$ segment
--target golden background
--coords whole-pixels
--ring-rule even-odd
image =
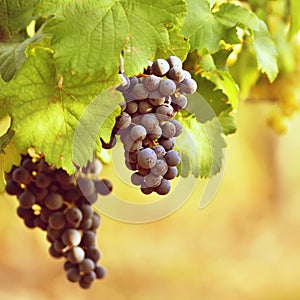
[[[48,254],[48,243],[45,238],[45,233],[38,229],[27,229],[16,215],[17,200],[11,197],[0,195],[0,231],[1,235],[0,252],[0,299],[16,300],[55,299],[73,300],[90,299],[129,300],[192,299],[214,300],[219,299],[266,299],[275,300],[300,299],[300,185],[299,166],[300,160],[299,115],[292,120],[290,129],[285,136],[277,137],[265,124],[265,113],[270,107],[264,104],[241,103],[237,116],[238,130],[236,134],[227,138],[228,145],[226,157],[226,167],[223,182],[214,200],[204,209],[198,209],[199,194],[196,194],[171,216],[156,222],[138,225],[122,223],[102,216],[102,226],[98,233],[98,243],[103,255],[101,262],[107,268],[108,274],[104,281],[97,280],[90,290],[81,290],[78,286],[67,281],[62,267],[63,260],[51,258]]]

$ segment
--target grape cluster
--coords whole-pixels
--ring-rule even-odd
[[[24,222],[27,227],[32,228],[38,227],[47,233],[47,239],[51,244],[49,248],[50,255],[55,258],[65,258],[64,268],[68,280],[72,282],[78,282],[81,288],[85,289],[90,287],[96,278],[100,279],[104,277],[106,272],[102,266],[98,265],[101,255],[96,244],[96,231],[100,225],[101,220],[99,214],[93,210],[91,206],[97,199],[97,194],[106,195],[111,191],[112,187],[110,182],[105,179],[100,180],[92,179],[87,175],[97,173],[97,167],[99,170],[99,165],[96,160],[88,165],[78,177],[67,174],[64,170],[56,168],[47,164],[43,157],[35,159],[28,155],[23,155],[20,166],[13,166],[10,172],[6,173],[6,192],[11,195],[16,195],[19,203],[17,210],[18,215]]]
[[[141,75],[128,78],[125,74],[120,74],[122,81],[121,85],[116,89],[122,93],[125,100],[120,106],[122,110],[121,115],[117,117],[115,126],[112,133],[110,141],[106,143],[102,140],[102,146],[107,149],[112,148],[116,143],[116,135],[119,135],[125,149],[125,156],[126,166],[131,170],[136,171],[132,175],[131,180],[134,185],[140,186],[141,190],[145,195],[154,192],[164,196],[170,192],[170,180],[176,177],[178,172],[177,167],[181,160],[179,153],[173,149],[176,137],[182,133],[182,126],[180,122],[173,119],[177,112],[187,106],[188,101],[185,95],[194,93],[197,89],[197,85],[188,71],[182,69],[182,62],[177,56],[171,56],[165,60],[163,59],[158,59],[149,64],[148,68]]]

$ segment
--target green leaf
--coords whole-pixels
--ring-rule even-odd
[[[202,122],[207,122],[205,121],[210,120],[216,116],[219,116],[221,112],[225,111],[233,107],[227,102],[227,97],[222,91],[217,89],[215,84],[204,77],[201,76],[201,74],[197,74],[194,78],[198,84],[198,88],[197,93],[193,95],[189,95],[189,99],[188,110],[196,114],[197,118]],[[205,102],[201,101],[205,99]],[[198,98],[200,94],[200,99]],[[209,105],[204,105],[207,103]]]
[[[216,72],[205,72],[201,75],[203,76],[215,84],[215,88],[216,90],[220,90],[227,96],[228,102],[232,105],[233,109],[236,109],[238,104],[238,95],[239,89],[237,85],[229,72],[217,70]]]
[[[216,66],[212,55],[208,54],[207,54],[203,56],[202,56],[199,61],[199,67],[204,70],[204,71],[209,72],[216,70]]]
[[[290,6],[291,24],[289,33],[291,37],[292,36],[296,34],[300,29],[300,17],[299,19],[300,4],[299,0],[290,0]]]
[[[25,54],[25,50],[28,44],[37,42],[41,40],[45,35],[39,32],[32,37],[28,38],[23,41],[19,43],[0,43],[0,73],[5,81],[9,81],[13,76],[21,67],[26,58]]]
[[[155,59],[156,58],[166,58],[173,55],[178,57],[183,61],[185,60],[188,54],[190,47],[189,43],[185,40],[183,35],[179,34],[176,30],[173,30],[169,32],[170,40],[170,44],[168,48],[162,49],[159,48],[156,53]]]
[[[232,109],[228,109],[230,110],[222,111],[218,117],[220,123],[224,134],[227,135],[235,133],[237,129],[236,124],[234,120],[234,117],[230,114],[231,110]]]
[[[88,0],[86,1],[67,1],[56,13],[55,17],[46,23],[44,31],[53,35],[53,46],[55,50],[55,58],[58,64],[60,72],[69,69],[92,74],[101,71],[107,76],[113,74],[118,70],[120,54],[123,48],[125,71],[128,75],[136,74],[142,71],[143,67],[147,65],[147,60],[154,57],[158,48],[165,49],[169,47],[170,43],[168,30],[180,26],[185,15],[186,7],[184,0],[165,0],[152,2],[152,0],[120,1],[108,0],[102,1]]]
[[[276,77],[278,73],[277,58],[277,53],[269,33],[266,24],[262,21],[260,21],[260,25],[259,30],[255,31],[253,36],[254,42],[253,42],[255,53],[256,53],[258,66],[262,73],[265,73],[270,81],[273,82]]]
[[[63,76],[57,73],[56,69],[55,62],[50,51],[40,48],[33,48],[18,74],[7,84],[0,98],[3,97],[9,101],[10,109],[10,114],[12,118],[12,128],[15,132],[14,142],[19,149],[24,152],[31,146],[35,147],[37,152],[44,153],[46,159],[49,164],[54,164],[58,167],[62,167],[70,173],[74,172],[74,167],[72,161],[73,138],[75,129],[80,121],[81,116],[90,102],[102,91],[109,87],[111,87],[119,81],[118,73],[112,77],[108,77],[102,82],[98,79],[101,76],[91,77],[86,74],[79,74],[73,71],[65,72]],[[119,96],[111,99],[110,103],[112,112],[116,107],[118,102],[121,102]],[[95,123],[95,128],[99,124],[104,120],[98,120],[99,123]],[[85,157],[86,161],[90,157]],[[98,108],[101,110],[102,106]]]
[[[206,178],[211,177],[219,172],[222,167],[223,155],[223,150],[226,146],[220,124],[217,118],[215,118],[204,123],[200,123],[195,116],[186,114],[182,115],[184,116],[179,117],[184,129],[183,133],[176,140],[177,149],[181,156],[182,160],[180,168],[180,174],[182,177],[186,177],[191,173],[196,177]]]
[[[3,193],[5,189],[5,185],[4,172],[6,172],[10,171],[11,167],[14,165],[19,165],[21,158],[20,152],[15,145],[13,140],[11,140],[9,144],[5,146],[4,153],[0,153],[0,193]]]
[[[190,39],[191,51],[196,50],[207,49],[211,53],[216,51],[218,47],[221,40],[223,40],[226,35],[226,31],[228,28],[219,22],[219,20],[215,17],[210,8],[210,3],[206,0],[200,0],[196,1],[192,0],[187,0],[188,6],[188,13],[186,17],[182,32],[186,37]]]
[[[0,0],[0,42],[6,42],[10,40],[15,40],[20,38],[19,31],[25,28],[30,23],[35,4],[39,1],[35,0],[30,1],[26,0]]]
[[[254,30],[259,30],[260,27],[258,18],[252,11],[245,7],[240,5],[236,5],[231,3],[223,3],[220,7],[219,11],[217,11],[215,15],[217,19],[218,17],[219,22],[228,27],[234,27],[238,25],[242,24],[245,26]]]

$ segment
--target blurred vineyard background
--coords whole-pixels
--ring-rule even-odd
[[[244,55],[237,65],[234,59],[231,67],[242,88],[241,101],[236,117],[238,132],[227,138],[226,168],[223,182],[214,200],[204,209],[198,209],[199,192],[195,192],[189,200],[172,215],[162,220],[148,224],[137,225],[121,223],[103,216],[101,228],[98,235],[98,244],[103,253],[102,264],[108,269],[108,276],[102,281],[97,281],[91,290],[82,291],[78,286],[68,282],[62,269],[63,261],[51,258],[48,253],[48,244],[42,231],[27,229],[16,215],[17,199],[0,194],[0,299],[16,300],[55,299],[73,300],[94,299],[130,300],[195,299],[211,300],[222,299],[226,300],[243,299],[289,300],[300,299],[300,183],[300,140],[299,136],[300,120],[298,112],[300,95],[299,86],[300,77],[299,48],[296,38],[286,34],[289,15],[284,12],[288,1],[249,1],[253,8],[269,25],[279,53],[280,74],[272,87],[263,77],[247,72],[247,65],[251,59],[251,52],[237,50],[236,55]],[[128,190],[124,189],[124,195],[128,194]],[[273,129],[267,128],[267,122]],[[280,136],[274,132],[286,134]],[[107,175],[111,172],[108,166]]]
[[[212,203],[203,210],[198,209],[199,195],[195,195],[174,214],[160,221],[148,224],[137,225],[121,223],[103,216],[98,242],[103,254],[102,263],[108,270],[108,278],[96,282],[91,290],[85,291],[67,281],[62,268],[62,260],[55,260],[48,255],[48,243],[43,232],[25,228],[15,212],[17,200],[6,196],[0,196],[0,231],[1,235],[0,254],[0,299],[18,300],[53,299],[79,300],[84,299],[142,300],[153,299],[213,299],[300,299],[300,286],[299,282],[300,270],[300,204],[299,165],[300,141],[299,136],[300,118],[294,118],[289,131],[285,136],[279,137],[265,125],[264,115],[270,106],[263,104],[242,103],[237,118],[239,131],[228,139],[225,176],[222,184]]]

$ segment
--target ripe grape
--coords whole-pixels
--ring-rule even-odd
[[[143,82],[145,86],[148,91],[154,91],[158,89],[159,88],[160,80],[162,80],[158,77],[154,75],[150,75],[145,78]]]
[[[17,183],[22,184],[26,184],[28,181],[30,177],[30,175],[28,171],[23,167],[19,167],[14,170],[12,174],[12,179]]]
[[[162,180],[159,186],[158,186],[154,189],[157,194],[161,195],[165,195],[169,193],[171,186],[169,180],[165,179],[162,179]]]
[[[68,246],[77,246],[79,245],[81,240],[81,236],[79,231],[75,229],[68,229],[64,231],[61,237],[64,244]]]
[[[145,182],[147,186],[153,188],[159,186],[162,180],[162,176],[158,176],[154,174],[151,173],[147,175],[144,178]]]
[[[151,169],[151,173],[152,173],[157,176],[165,176],[163,175],[167,172],[168,168],[168,165],[165,160],[161,159],[158,159],[156,163]]]
[[[169,180],[174,179],[177,175],[178,174],[178,170],[176,166],[169,166],[167,171],[164,176],[164,178]]]
[[[155,128],[159,126],[159,122],[155,114],[151,113],[150,114],[146,114],[141,118],[140,125],[141,125],[145,128],[147,132],[151,132],[155,130]]]
[[[169,166],[175,166],[179,164],[181,160],[180,156],[178,152],[174,150],[171,150],[166,153],[165,158],[166,161]]]
[[[58,230],[64,228],[64,227],[66,224],[66,220],[65,215],[61,212],[57,211],[59,212],[53,212],[50,216],[48,220],[49,226],[54,229]]]
[[[184,93],[188,94],[192,94],[196,92],[197,88],[197,84],[195,80],[191,79],[184,79],[180,84],[180,90]]]
[[[162,136],[165,138],[170,138],[174,137],[176,132],[176,128],[174,124],[169,121],[168,121],[162,125]]]
[[[167,58],[167,62],[169,63],[170,67],[173,67],[182,68],[182,63],[180,59],[176,56],[171,56]]]
[[[169,78],[178,82],[182,82],[185,78],[185,74],[183,70],[181,69],[183,68],[175,67],[171,67],[171,68],[168,73],[167,76]]]
[[[146,137],[147,133],[146,128],[141,125],[136,125],[132,127],[130,131],[130,135],[131,137],[134,141],[138,140],[142,140]]]
[[[26,209],[27,209],[31,208],[33,204],[34,204],[36,199],[34,195],[30,191],[26,190],[22,192],[18,197],[19,202],[20,206]]]
[[[66,274],[67,279],[71,282],[77,282],[79,281],[81,276],[80,273],[79,269],[76,267],[70,267],[72,268],[68,268]]]
[[[135,85],[132,90],[132,95],[134,99],[139,100],[147,98],[149,94],[149,92],[146,88],[143,83],[139,83]]]
[[[137,158],[138,163],[142,168],[149,169],[153,167],[156,163],[157,159],[156,153],[151,149],[149,148],[147,148],[140,151],[139,152]]]
[[[170,96],[175,93],[176,89],[176,85],[173,81],[169,79],[165,79],[160,82],[159,90],[162,95],[168,97],[166,96]]]
[[[169,71],[170,67],[167,61],[163,59],[157,59],[153,62],[152,67],[152,74],[153,74],[157,76],[161,77],[163,76]]]
[[[44,200],[46,207],[51,210],[56,210],[62,207],[63,203],[63,199],[61,195],[55,192],[52,192],[47,195]]]

